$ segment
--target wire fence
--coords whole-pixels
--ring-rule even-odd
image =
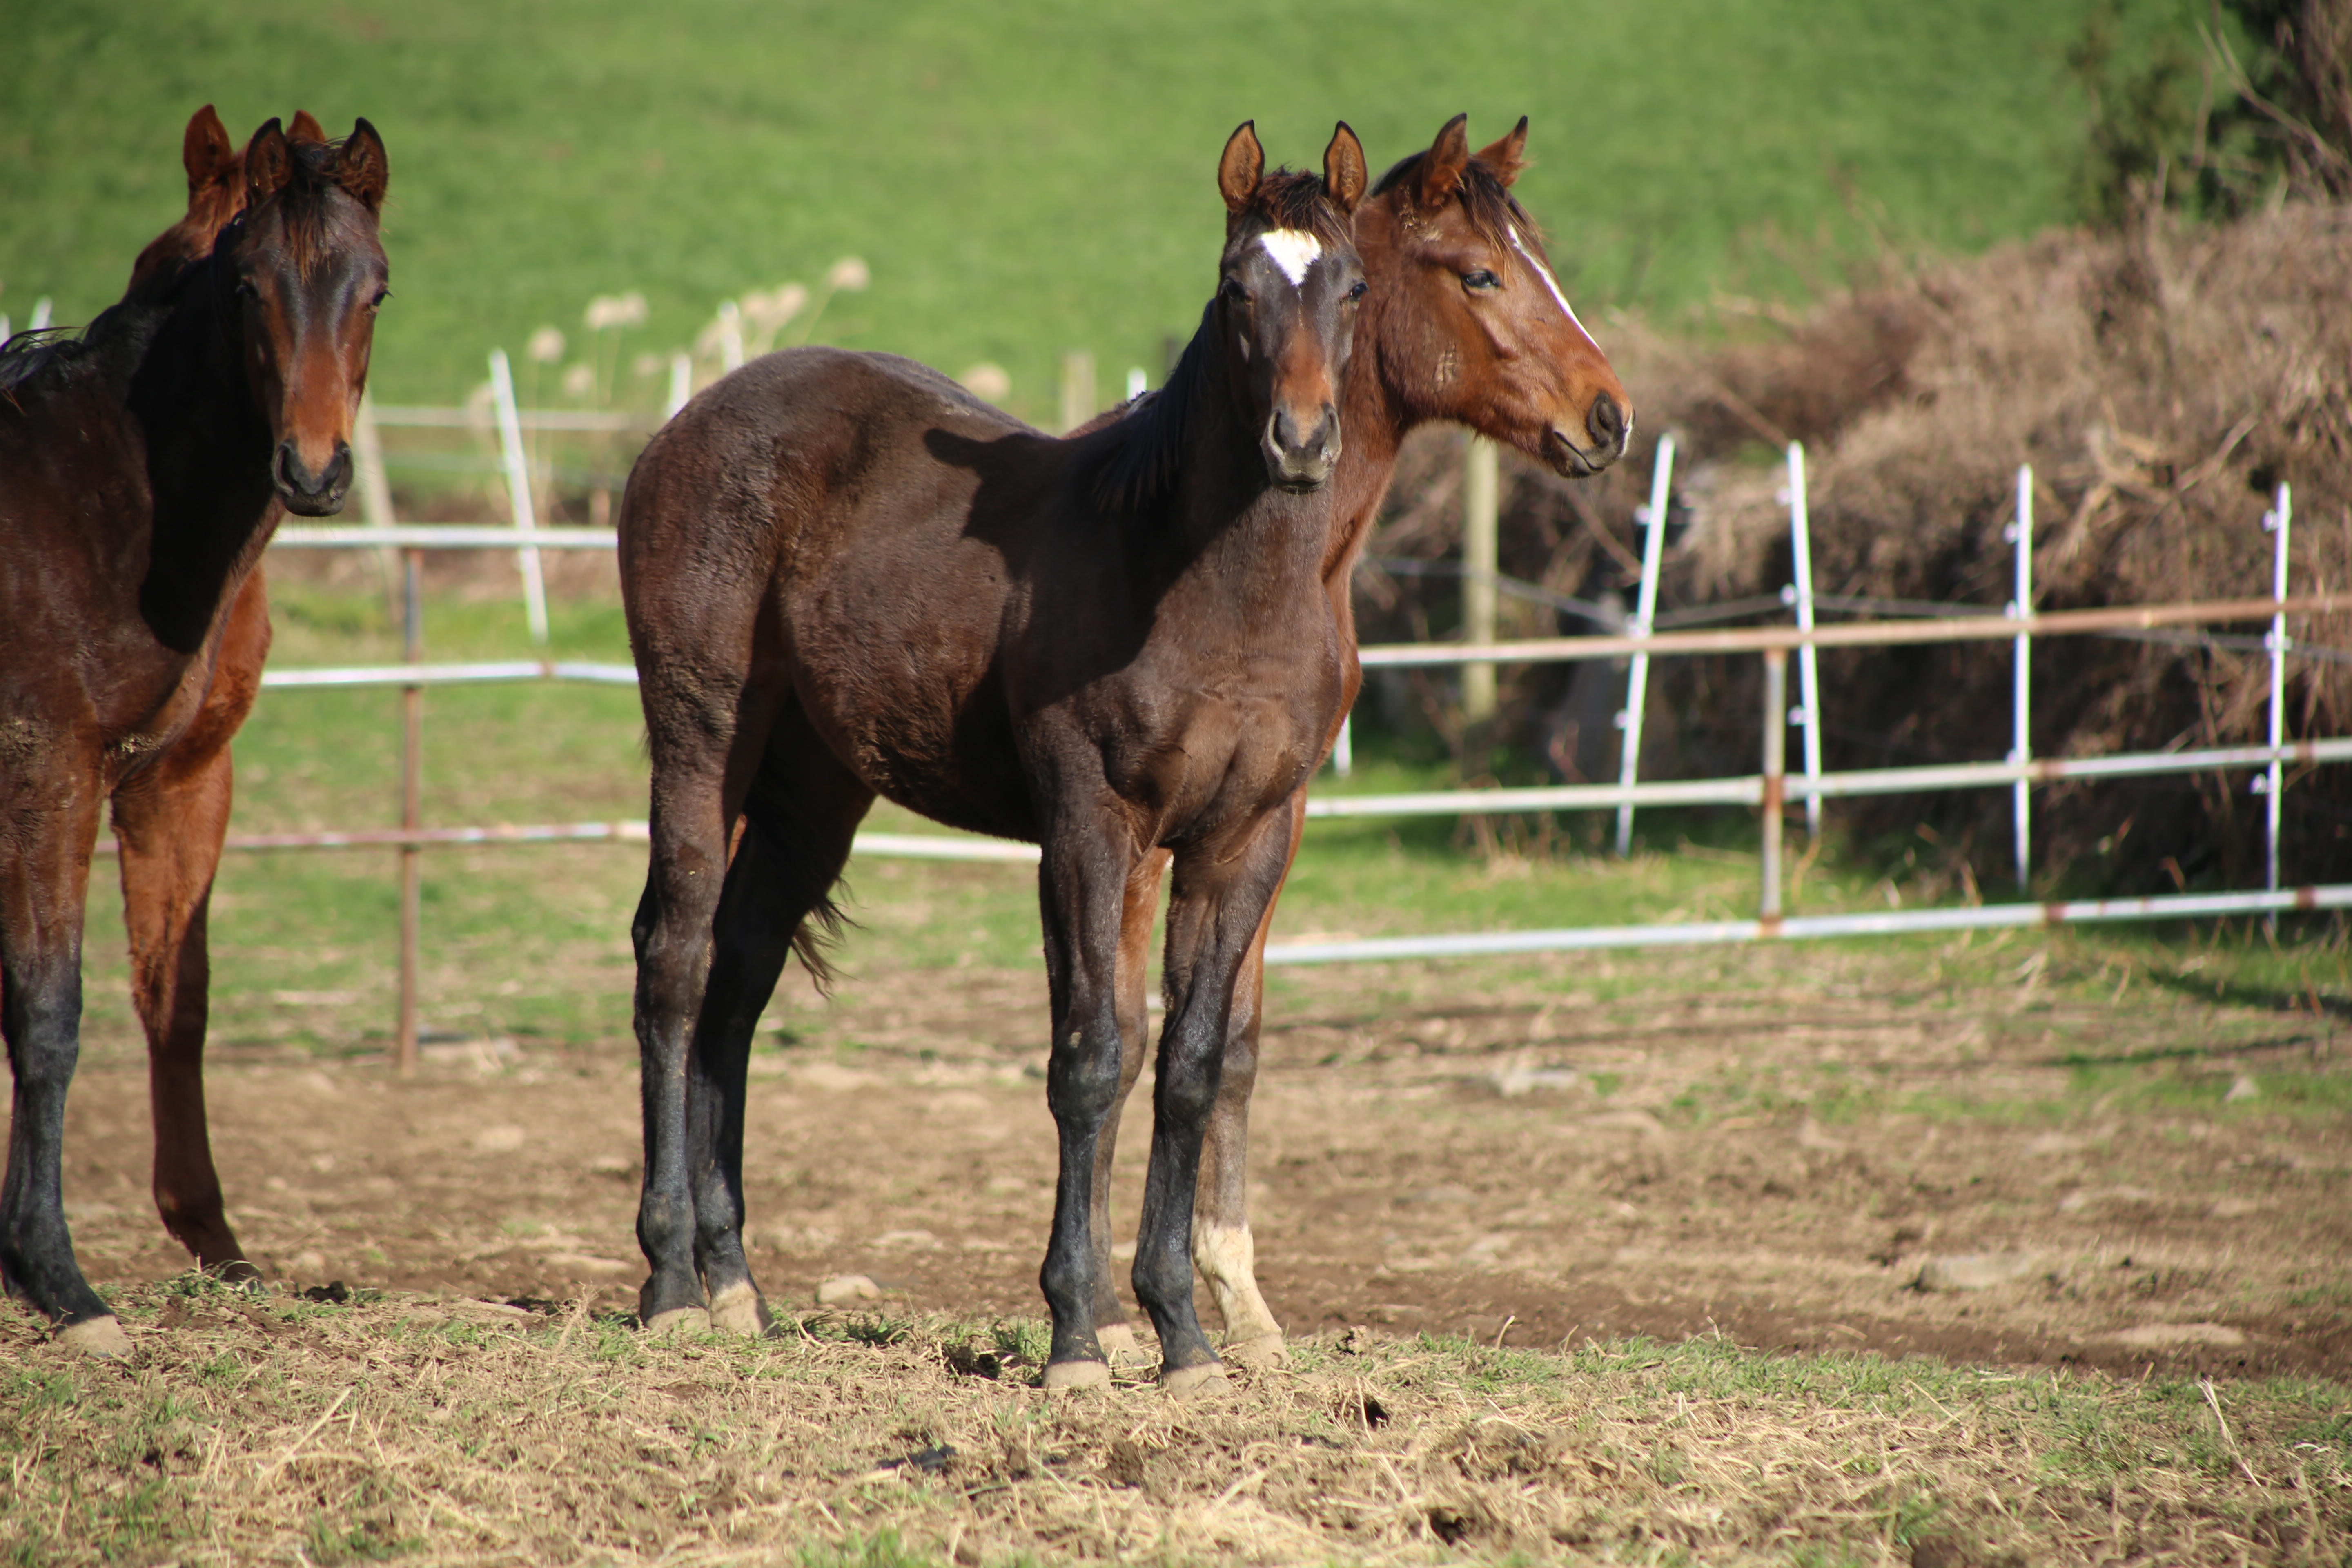
[[[2037,613],[2032,609],[2032,471],[2019,470],[2015,597],[2000,608],[1815,595],[1811,588],[1802,448],[1790,447],[1788,498],[1797,581],[1780,595],[1659,615],[1655,597],[1675,448],[1662,439],[1648,506],[1638,606],[1623,630],[1579,637],[1365,647],[1359,654],[1366,668],[1491,668],[1499,664],[1623,659],[1629,665],[1619,782],[1379,794],[1314,791],[1306,805],[1310,819],[1613,810],[1619,853],[1630,852],[1638,809],[1703,805],[1757,808],[1762,826],[1757,915],[1750,920],[1431,934],[1270,944],[1269,964],[1369,962],[1624,947],[1825,938],[2131,920],[2179,920],[2352,907],[2352,885],[2283,887],[2280,840],[2285,768],[2352,763],[2352,736],[2286,740],[2284,671],[2289,658],[2347,661],[2352,650],[2297,645],[2286,631],[2287,617],[2352,608],[2352,595],[2288,595],[2289,489],[2282,484],[2263,526],[2274,535],[2273,593],[2269,598]],[[1794,803],[1818,833],[1822,801],[1856,795],[2000,787],[2011,792],[2017,887],[2023,895],[2031,878],[2031,789],[2062,781],[2247,771],[2266,805],[2266,886],[2259,890],[1811,915],[1782,910],[1783,812]],[[426,551],[515,550],[533,640],[548,640],[541,552],[614,550],[611,529],[539,526],[523,432],[530,427],[621,431],[645,424],[618,415],[520,412],[499,355],[491,382],[509,517],[506,524],[414,524],[394,521],[373,430],[361,441],[368,523],[280,527],[274,548],[397,552],[406,658],[399,664],[266,670],[265,689],[391,688],[403,692],[402,816],[399,828],[231,836],[229,850],[394,848],[402,879],[400,1015],[395,1059],[404,1071],[415,1063],[421,942],[420,851],[438,846],[645,841],[644,821],[426,827],[421,821],[421,694],[427,687],[523,680],[634,686],[632,666],[550,658],[430,664],[423,659],[421,565]],[[2032,648],[2036,637],[2112,635],[2264,650],[2272,664],[2267,745],[2035,759],[2029,751]],[[1818,649],[2006,640],[2014,658],[2012,749],[2002,759],[1832,773],[1822,767]],[[1697,780],[1641,780],[1639,771],[1651,658],[1705,655],[1759,655],[1765,672],[1762,756],[1755,774]],[[856,854],[1034,864],[1037,847],[965,835],[862,833]],[[480,426],[467,410],[383,409],[372,417],[430,427]],[[1795,625],[1707,628],[1701,621],[1742,618],[1776,608],[1795,611]],[[1605,626],[1606,610],[1534,589],[1534,596]],[[2217,637],[2204,627],[2267,621],[2263,637]],[[1788,655],[1799,654],[1800,700],[1788,702]],[[1801,736],[1799,771],[1787,767],[1789,729]],[[1823,626],[1822,610],[1874,617]],[[1352,751],[1344,726],[1337,761]]]

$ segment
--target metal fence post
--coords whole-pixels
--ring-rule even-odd
[[[2032,614],[2032,476],[2030,465],[2020,466],[2017,479],[2017,517],[2008,531],[2015,545],[2015,597],[2008,613],[2022,620]],[[2021,632],[2014,643],[2013,682],[2013,743],[2009,761],[2021,768],[2030,761],[2030,635]],[[2021,775],[2012,785],[2016,883],[2021,894],[2030,891],[2030,787]]]
[[[1094,362],[1090,351],[1072,350],[1062,356],[1058,409],[1060,426],[1056,434],[1064,435],[1084,424],[1096,414]]]
[[[1675,437],[1669,432],[1661,437],[1656,451],[1649,501],[1644,517],[1643,563],[1633,636],[1648,637],[1654,624],[1675,447]],[[1636,783],[1643,729],[1649,654],[1638,651],[1632,658],[1626,707],[1620,721],[1623,734],[1620,783],[1630,789]],[[1630,855],[1634,809],[1630,802],[1619,807],[1615,851],[1621,858]]]
[[[399,1001],[394,1067],[399,1076],[413,1076],[418,1064],[418,997],[421,963],[421,848],[413,839],[401,847]],[[421,685],[411,684],[403,688],[403,742],[401,793],[401,825],[410,834],[421,826]],[[404,552],[404,635],[405,661],[413,665],[422,662],[423,640],[420,584],[422,552],[413,548]]]
[[[1811,632],[1815,624],[1804,455],[1801,444],[1791,442],[1787,453],[1794,581],[1790,592],[1800,628]],[[1809,781],[1818,781],[1822,771],[1818,650],[1809,643],[1799,649],[1800,707],[1790,720],[1802,725],[1805,769]],[[1805,803],[1808,837],[1819,836],[1822,804],[1818,793],[1808,793]]]
[[[2270,670],[2268,742],[2273,752],[2263,781],[2266,795],[2266,889],[2274,893],[2280,888],[2284,776],[2283,760],[2274,753],[2284,745],[2284,667],[2289,646],[2284,612],[2273,612],[2268,638]],[[2273,602],[2284,603],[2287,596],[2290,527],[2292,512],[2290,487],[2283,481],[2278,487],[2274,508],[2265,519],[2265,526],[2274,531]],[[2273,928],[2276,919],[2274,911],[2267,920]]]
[[[1761,792],[1761,880],[1759,916],[1766,935],[1775,935],[1782,912],[1781,873],[1782,846],[1782,815],[1785,797],[1787,701],[1787,650],[1773,647],[1764,652],[1764,728]]]
[[[514,528],[526,535],[536,531],[537,521],[530,481],[528,458],[522,437],[509,363],[503,350],[492,350],[489,356],[494,402]],[[524,583],[526,613],[532,642],[543,646],[549,641],[549,625],[540,552],[528,544],[517,552]]]
[[[353,455],[362,520],[370,526],[391,527],[396,521],[384,465],[380,434],[371,397],[363,394],[353,426]],[[394,596],[393,576],[397,552],[388,548],[377,552],[381,585],[389,600]]]
[[[1489,645],[1495,640],[1497,603],[1498,539],[1498,451],[1493,442],[1474,435],[1468,438],[1464,462],[1464,498],[1462,579],[1464,641],[1472,646]],[[1461,670],[1463,718],[1467,725],[1492,719],[1496,708],[1496,667],[1490,663],[1465,664]]]
[[[675,417],[692,396],[692,361],[688,354],[680,353],[673,355],[670,362],[668,388],[663,416],[665,423]]]

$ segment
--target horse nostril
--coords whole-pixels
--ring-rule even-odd
[[[1626,428],[1624,411],[1615,399],[1604,393],[1597,395],[1587,417],[1588,429],[1594,440],[1604,448],[1613,450],[1624,438]]]

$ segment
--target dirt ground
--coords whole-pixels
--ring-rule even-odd
[[[1996,983],[1937,984],[1923,960],[1822,947],[1691,958],[1576,957],[1496,969],[1434,964],[1279,973],[1254,1123],[1253,1209],[1262,1283],[1294,1335],[1355,1324],[1533,1347],[1717,1332],[1761,1350],[1874,1351],[1980,1363],[2352,1378],[2352,1138],[2340,1097],[2281,1092],[2349,1073],[2340,1019],[2206,999],[2146,983],[2095,1001],[2053,999],[2035,948]],[[639,1167],[633,1047],[551,1050],[484,1038],[436,1044],[416,1079],[398,1082],[380,1056],[324,1060],[269,1047],[216,1048],[210,1077],[215,1137],[236,1222],[251,1254],[278,1280],[630,1305],[642,1271],[631,1232]],[[779,1304],[805,1303],[824,1278],[865,1273],[915,1311],[1039,1316],[1035,1275],[1050,1212],[1054,1139],[1044,1102],[1042,974],[969,968],[865,973],[829,1004],[789,982],[753,1066],[746,1193],[754,1268]],[[80,1258],[100,1287],[159,1280],[185,1268],[152,1213],[143,1063],[119,1048],[93,1050],[71,1097],[67,1189]],[[2011,1277],[1985,1289],[1922,1289],[1958,1256]],[[1118,1224],[1133,1224],[1145,1137],[1133,1131],[1124,1158]],[[1627,990],[1644,964],[1678,984]]]

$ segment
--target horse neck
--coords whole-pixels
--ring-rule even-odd
[[[1345,598],[1347,582],[1395,471],[1403,437],[1422,421],[1392,381],[1390,356],[1382,353],[1385,335],[1397,320],[1398,300],[1388,254],[1363,244],[1365,226],[1359,225],[1359,244],[1369,275],[1378,279],[1359,307],[1352,353],[1342,393],[1343,452],[1333,478],[1332,525],[1322,563],[1322,575],[1336,595]]]
[[[1237,576],[1237,591],[1255,603],[1286,593],[1292,575],[1312,578],[1322,558],[1333,491],[1329,485],[1305,496],[1286,493],[1267,482],[1255,417],[1234,397],[1231,347],[1204,324],[1198,348],[1202,356],[1185,422],[1182,462],[1166,516],[1169,543],[1174,546],[1186,575]]]
[[[279,514],[270,479],[271,430],[255,405],[226,319],[228,309],[213,286],[211,261],[189,267],[123,390],[122,406],[140,432],[146,459],[149,563],[140,592],[141,609],[162,642],[184,653],[201,645],[268,540]]]

